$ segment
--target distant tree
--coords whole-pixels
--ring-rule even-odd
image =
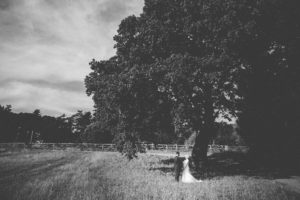
[[[35,109],[33,112],[34,115],[40,117],[41,117],[41,111],[39,109]]]
[[[5,107],[0,105],[0,111],[2,112],[11,113],[12,111],[12,106],[10,105],[6,105]]]
[[[75,114],[70,117],[70,118],[72,125],[72,131],[77,137],[81,139],[81,141],[85,142],[90,141],[88,142],[93,142],[91,139],[91,138],[87,140],[86,136],[85,135],[85,130],[92,122],[92,116],[90,112],[84,112],[80,110]]]
[[[103,125],[98,122],[93,122],[87,126],[83,134],[81,134],[81,137],[80,137],[83,142],[100,143],[112,143],[113,139],[113,136],[109,130],[106,130],[100,126]]]
[[[217,132],[215,137],[213,137],[213,140],[215,144],[224,145],[237,145],[237,146],[241,145],[245,145],[243,138],[239,135],[238,131],[238,127],[237,124],[229,124],[222,122],[224,123],[219,123],[217,127]]]
[[[35,109],[33,113],[13,113],[10,105],[5,107],[0,105],[0,142],[17,142],[34,143],[39,141],[49,143],[76,142],[80,142],[80,134],[78,133],[83,133],[88,124],[90,124],[91,120],[91,113],[89,112],[84,113],[81,111],[68,118],[65,114],[58,117],[53,117],[45,115],[43,117],[39,109]]]
[[[41,136],[42,123],[42,119],[41,115],[40,110],[36,109],[33,113],[22,113],[16,114],[16,120],[18,128],[18,135],[19,141],[25,142],[28,143],[34,143],[34,142],[42,139]]]
[[[0,142],[14,142],[18,139],[17,136],[18,136],[17,133],[18,128],[16,119],[16,115],[13,113],[12,112],[12,107],[11,105],[3,106],[0,105]]]
[[[78,136],[73,133],[72,130],[72,122],[69,117],[64,116],[66,115],[62,115],[58,117],[44,116],[43,115],[41,124],[42,132],[42,138],[43,142],[50,143],[70,143],[75,142],[78,140]]]

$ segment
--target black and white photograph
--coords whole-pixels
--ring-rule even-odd
[[[300,0],[0,0],[0,200],[300,200]]]

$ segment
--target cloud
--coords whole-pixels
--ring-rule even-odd
[[[4,10],[9,8],[11,6],[12,2],[13,1],[7,0],[0,0],[0,9]]]
[[[129,11],[132,7],[132,1],[128,1],[128,2],[124,4],[124,0],[118,0],[114,1],[106,0],[106,1],[99,5],[97,9],[98,11],[98,15],[97,16],[102,19],[107,23],[113,23],[113,24],[128,13],[128,9]]]
[[[84,82],[82,81],[61,81],[61,82],[53,80],[43,80],[39,79],[19,80],[11,80],[8,79],[0,81],[0,86],[1,84],[2,88],[9,87],[10,84],[13,83],[26,84],[34,86],[38,86],[39,88],[46,89],[51,89],[68,91],[73,92],[77,92],[84,93],[85,91]]]
[[[10,101],[6,104],[12,104],[14,111],[19,112],[32,112],[36,109],[40,109],[42,113],[50,115],[60,115],[64,113],[70,115],[77,110],[86,110],[91,104],[91,100],[73,91],[67,90],[58,89],[49,87],[47,88],[38,86],[33,84],[15,81],[16,82],[9,82],[6,87],[0,87],[0,94],[6,94],[6,96],[1,96],[0,99],[1,102]]]
[[[79,0],[0,0],[0,104],[10,104],[18,110],[23,111],[33,110],[39,105],[49,113],[75,112],[77,108],[84,106],[85,109],[92,110],[92,105],[91,98],[86,96],[84,91],[83,84],[84,77],[90,72],[88,63],[94,58],[98,60],[107,59],[115,53],[113,37],[122,19],[129,15],[142,13],[143,0],[87,0],[83,1]],[[64,101],[69,102],[68,95],[72,95],[72,106],[64,105]],[[47,94],[51,94],[52,101],[48,101],[49,97],[46,98]]]

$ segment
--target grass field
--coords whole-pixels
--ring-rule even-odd
[[[117,153],[57,151],[48,152],[44,151],[30,151],[19,153],[0,153],[0,200],[18,199],[23,200],[28,199],[32,200],[39,199],[82,199],[86,200],[95,199],[123,199],[127,200],[140,199],[209,199],[264,200],[273,200],[300,199],[300,195],[287,187],[271,179],[240,175],[218,176],[205,180],[201,183],[189,184],[178,183],[174,181],[172,170],[172,163],[169,158],[161,156],[149,155],[140,155],[139,158],[130,162]]]

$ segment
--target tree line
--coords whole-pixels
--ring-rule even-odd
[[[113,143],[113,136],[110,131],[103,131],[99,122],[95,120],[94,116],[89,112],[78,111],[69,117],[64,114],[58,117],[49,116],[41,114],[40,110],[36,109],[31,113],[16,113],[12,112],[12,105],[2,106],[0,104],[0,142],[3,143],[67,143]],[[235,130],[234,126],[223,123],[219,125],[219,129],[214,138],[214,143],[218,144],[235,145],[243,144],[240,137],[236,134],[232,134]],[[188,131],[179,138],[173,138],[172,136],[168,135],[149,140],[142,142],[151,142],[155,144],[161,143],[166,144],[178,143],[179,144],[194,144],[194,134]]]
[[[299,78],[300,26],[297,0],[188,0],[146,0],[141,16],[129,16],[122,20],[114,37],[116,54],[109,59],[100,61],[92,60],[90,64],[92,72],[85,78],[86,92],[93,98],[95,105],[95,118],[99,131],[111,133],[120,151],[132,159],[141,149],[138,144],[142,141],[161,141],[180,138],[185,134],[195,133],[195,142],[192,154],[195,163],[205,162],[207,158],[207,146],[218,130],[218,119],[228,119],[237,118],[238,130],[250,147],[252,155],[261,160],[287,163],[291,160],[289,155],[294,155],[299,145],[300,117],[300,87]]]
[[[90,141],[90,137],[86,137],[91,134],[84,130],[91,124],[92,120],[92,116],[90,112],[77,111],[77,112],[69,117],[62,115],[58,117],[49,116],[41,114],[40,110],[36,109],[31,113],[16,113],[12,112],[12,108],[10,105],[4,106],[0,106],[0,142],[8,143],[12,142],[33,143],[37,142],[54,143],[67,143],[86,142]]]

